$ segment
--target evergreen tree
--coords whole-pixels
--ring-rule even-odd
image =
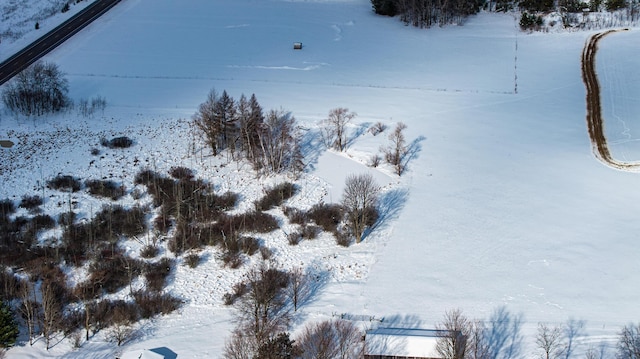
[[[268,340],[261,345],[255,358],[258,359],[291,359],[297,357],[300,353],[299,349],[294,344],[295,341],[291,340],[288,333],[280,333],[274,338]]]
[[[0,302],[0,348],[7,348],[14,345],[16,341],[19,331],[18,325],[14,317],[14,315],[10,307],[4,302]]]
[[[237,119],[234,99],[224,90],[221,96],[216,103],[214,107],[214,118],[217,125],[221,130],[219,144],[227,148],[231,148],[233,151],[233,144],[237,135]]]

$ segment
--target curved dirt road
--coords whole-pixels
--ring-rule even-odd
[[[600,94],[600,87],[595,68],[595,60],[597,49],[598,41],[605,36],[618,31],[626,31],[627,29],[621,30],[610,30],[593,35],[587,41],[582,53],[582,76],[586,87],[587,121],[589,135],[594,153],[597,158],[607,165],[614,168],[624,170],[640,170],[640,162],[629,162],[616,160],[611,156],[604,131],[604,120],[602,116]]]

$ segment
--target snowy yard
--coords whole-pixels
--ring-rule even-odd
[[[345,153],[315,149],[307,159],[307,171],[297,182],[304,190],[287,203],[301,208],[321,201],[338,203],[347,174],[371,172],[382,189],[383,219],[363,242],[343,249],[329,235],[291,247],[281,231],[263,237],[284,268],[303,265],[328,275],[316,298],[301,309],[291,333],[306,323],[344,313],[418,321],[423,328],[433,328],[447,309],[460,308],[470,317],[486,319],[499,306],[524,317],[523,333],[527,336],[526,357],[534,357],[533,338],[538,322],[561,323],[570,318],[585,319],[588,336],[579,340],[582,351],[603,341],[612,345],[621,326],[640,320],[638,305],[640,266],[638,245],[640,198],[637,173],[608,168],[593,156],[585,119],[585,87],[581,79],[580,54],[591,32],[519,33],[513,14],[480,13],[463,25],[422,30],[404,26],[398,19],[374,16],[369,0],[228,1],[216,0],[126,0],[44,58],[66,71],[73,100],[103,96],[108,104],[104,112],[84,119],[74,111],[44,119],[16,118],[0,108],[0,140],[11,139],[17,146],[0,150],[0,198],[18,199],[42,188],[43,181],[60,173],[87,178],[113,177],[132,190],[134,175],[145,166],[164,171],[177,165],[193,168],[197,176],[214,182],[220,192],[231,189],[242,196],[241,206],[250,206],[264,185],[276,183],[284,178],[257,178],[249,166],[224,165],[227,161],[192,153],[197,146],[188,122],[211,88],[238,97],[255,93],[263,108],[290,110],[306,131],[315,131],[331,109],[344,106],[358,114],[349,128],[353,138]],[[186,300],[179,312],[141,323],[140,337],[126,344],[123,350],[167,347],[183,358],[219,357],[232,327],[232,308],[223,305],[222,296],[243,276],[243,269],[222,269],[213,249],[206,249],[206,261],[194,269],[178,264],[167,290]],[[636,28],[603,38],[597,60],[606,133],[615,158],[640,161],[640,75],[636,66],[640,50],[640,32]],[[24,343],[9,351],[9,358],[108,358],[122,350],[98,335],[76,351],[67,339],[46,352],[40,340],[33,348]],[[405,174],[397,176],[387,164],[375,169],[366,166],[397,122],[407,123],[407,141],[415,141],[416,151]],[[89,154],[102,137],[130,135],[137,144],[128,150],[108,151],[98,160]],[[102,202],[79,193],[79,212],[88,217]],[[65,198],[46,195],[45,211],[60,214]],[[390,128],[377,137],[364,130],[380,120]],[[137,254],[142,243],[126,241],[127,251]],[[302,50],[291,49],[297,40],[305,44]],[[131,205],[131,196],[120,201]]]

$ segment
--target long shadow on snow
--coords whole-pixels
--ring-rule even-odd
[[[427,140],[425,136],[420,136],[413,140],[407,147],[407,151],[405,155],[401,160],[402,164],[402,172],[404,172],[408,166],[409,162],[417,158],[422,149],[421,141]]]
[[[378,207],[379,217],[375,224],[366,230],[363,236],[363,240],[373,231],[379,228],[383,228],[392,220],[398,218],[400,212],[408,198],[409,190],[404,188],[398,188],[385,192],[380,198]]]
[[[320,130],[314,129],[305,129],[305,132],[302,136],[300,143],[300,147],[302,154],[307,162],[306,164],[309,171],[314,170],[319,158],[326,148],[322,140],[322,135]]]
[[[346,141],[346,146],[344,147],[349,147],[354,143],[356,139],[364,134],[371,127],[371,123],[366,122],[368,123],[363,123],[356,127],[356,130],[351,133],[347,138]]]

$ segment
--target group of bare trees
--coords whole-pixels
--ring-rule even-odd
[[[308,300],[314,291],[314,286],[318,285],[317,280],[300,268],[295,268],[289,271],[282,270],[273,262],[264,261],[247,272],[244,281],[236,286],[237,298],[234,302],[236,307],[236,317],[238,325],[225,345],[224,358],[229,359],[283,359],[292,358],[331,359],[338,358],[345,359],[358,358],[362,348],[362,334],[351,322],[341,321],[325,321],[307,326],[298,340],[291,340],[288,333],[291,322],[299,307]]]
[[[67,97],[68,89],[68,82],[64,75],[56,64],[48,62],[36,62],[18,74],[10,81],[6,85],[2,93],[2,99],[7,108],[13,112],[29,116],[39,116],[47,113],[58,112],[71,104],[71,100]]]
[[[446,312],[442,321],[436,325],[439,335],[436,350],[441,357],[447,359],[512,359],[524,357],[523,346],[524,337],[520,332],[523,321],[522,315],[515,316],[508,312],[505,307],[500,307],[493,311],[488,320],[476,320],[466,317],[461,310],[457,309]],[[542,359],[568,359],[575,356],[577,338],[586,336],[585,321],[571,318],[564,323],[560,324],[539,323],[534,341],[536,355]],[[594,347],[586,348],[585,354],[588,359],[602,359],[613,357],[620,359],[640,359],[640,324],[636,325],[631,324],[623,327],[619,334],[615,355],[606,354],[604,347],[599,349]]]
[[[304,165],[300,148],[300,137],[295,119],[290,113],[280,110],[271,110],[265,115],[254,94],[248,100],[243,94],[237,102],[225,90],[220,96],[215,90],[211,90],[205,102],[201,104],[193,119],[195,125],[200,131],[215,157],[226,149],[234,159],[238,159],[242,155],[252,163],[256,169],[265,171],[269,173],[277,173],[285,170],[300,171]]]
[[[326,147],[341,152],[345,150],[349,141],[347,127],[352,120],[358,115],[354,112],[352,112],[347,108],[338,107],[330,110],[327,118],[323,120],[322,126],[320,131],[323,140]],[[400,121],[388,136],[389,144],[380,148],[386,162],[392,166],[396,175],[401,175],[406,169],[409,151],[409,147],[406,140],[405,132],[407,125]],[[385,130],[386,126],[379,122],[372,126],[369,130],[372,134],[377,135]],[[370,165],[375,168],[380,164],[381,158],[377,153],[371,160]]]

